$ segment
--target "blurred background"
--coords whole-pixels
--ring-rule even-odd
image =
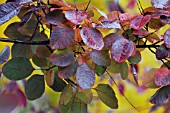
[[[60,93],[55,92],[50,89],[51,88],[46,87],[46,91],[42,97],[34,101],[30,101],[26,100],[25,99],[23,92],[23,87],[22,87],[25,81],[18,81],[16,82],[12,81],[12,82],[7,80],[4,76],[1,76],[0,81],[0,92],[2,92],[9,88],[5,96],[0,93],[0,113],[59,113],[58,107],[58,104]],[[155,93],[156,89],[146,89],[142,84],[141,79],[142,75],[152,68],[159,68],[162,64],[156,60],[155,55],[150,52],[146,49],[141,52],[142,54],[142,61],[139,63],[138,68],[139,82],[139,86],[136,85],[131,74],[129,72],[129,75],[128,80],[121,80],[118,74],[117,77],[116,81],[126,96],[129,100],[137,109],[141,111],[141,113],[147,113],[151,112],[152,109],[154,111],[151,113],[161,113],[164,111],[164,107],[159,107],[149,103],[149,100],[151,96]],[[96,80],[96,84],[101,83],[99,82],[105,83],[109,83],[113,88],[116,93],[117,99],[118,97],[119,108],[115,110],[110,109],[110,108],[105,105],[99,100],[95,94],[94,93],[94,98],[92,102],[88,106],[89,110],[89,113],[138,113],[138,111],[131,106],[127,101],[121,94],[118,89],[113,83],[112,81],[106,78],[100,79],[102,78],[98,78],[98,80]],[[91,4],[95,6],[102,11],[106,13],[110,12],[116,9],[115,5],[114,7],[116,1],[110,0],[91,0]],[[123,11],[127,13],[136,14],[140,14],[139,10],[138,9],[138,5],[136,4],[136,0],[119,0],[119,3]],[[3,33],[7,26],[11,23],[15,21],[19,21],[18,17],[14,17],[8,22],[0,26],[0,37],[6,37]],[[140,0],[142,7],[145,8],[151,6],[151,1],[149,0]],[[9,45],[11,47],[12,44],[8,43],[4,43],[0,42],[0,51],[2,50],[5,45]],[[79,4],[84,2],[88,2],[88,0],[77,0],[76,3]],[[159,30],[160,35],[163,34],[166,29],[166,28]],[[101,15],[97,12],[93,12],[95,13],[95,17],[97,18]],[[0,0],[0,4],[4,3],[7,0]],[[70,2],[74,2],[74,0],[64,0]],[[33,72],[36,73],[40,73],[42,72],[36,71]],[[1,68],[3,66],[1,65],[0,65]],[[42,1],[46,2],[46,0]]]

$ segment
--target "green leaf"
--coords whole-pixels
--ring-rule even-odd
[[[48,62],[47,58],[38,57],[36,54],[32,57],[32,60],[35,65],[39,67],[43,67],[48,66]]]
[[[63,90],[60,96],[60,100],[59,103],[65,105],[67,105],[70,101],[73,96],[73,90],[71,85],[69,83]]]
[[[119,73],[120,67],[120,63],[119,63],[112,59],[111,61],[111,65],[107,67],[107,70],[112,73]]]
[[[89,89],[87,90],[82,92],[78,92],[76,93],[76,97],[85,103],[88,104],[92,101],[93,97],[93,94],[91,90]]]
[[[45,86],[44,77],[45,76],[41,75],[35,74],[37,75],[34,75],[27,80],[25,87],[25,92],[27,99],[32,100],[34,100],[41,97],[45,90]]]
[[[54,91],[59,92],[63,91],[64,87],[67,85],[66,82],[65,82],[60,78],[58,76],[57,72],[55,70],[54,74],[55,78],[54,83],[52,86],[50,86]]]
[[[73,101],[74,98],[71,98],[69,102],[65,105],[60,103],[59,104],[60,113],[72,113],[71,110],[71,108]]]
[[[107,84],[100,84],[94,89],[96,90],[99,97],[103,103],[104,103],[109,107],[113,109],[117,109],[118,107],[118,101],[115,95],[115,93],[113,89]]]
[[[128,61],[132,64],[136,64],[140,62],[141,60],[141,53],[138,51],[137,50],[135,55],[128,58]]]
[[[129,71],[128,66],[126,62],[124,62],[120,64],[120,74],[122,79],[124,80],[128,77],[128,73]]]
[[[90,51],[90,56],[94,63],[98,64],[96,65],[105,66],[109,66],[111,62],[108,52],[104,51],[100,51],[94,50],[91,52]]]
[[[101,76],[105,73],[106,69],[105,67],[96,65],[95,68],[95,73],[99,76]]]
[[[3,73],[8,79],[13,80],[20,80],[25,78],[29,76],[33,72],[34,68],[33,68],[31,63],[30,62],[27,58],[19,57],[14,58],[10,59],[3,67],[2,70]]]
[[[86,104],[80,100],[75,98],[73,101],[71,109],[71,113],[87,113],[87,104]]]

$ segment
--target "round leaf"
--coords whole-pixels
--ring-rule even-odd
[[[10,49],[9,46],[5,46],[4,48],[0,53],[0,65],[7,61],[9,57],[10,53]]]
[[[159,60],[163,59],[167,57],[170,57],[170,49],[166,48],[166,47],[163,43],[161,46],[156,49],[156,58]]]
[[[91,90],[90,89],[82,92],[78,92],[76,93],[76,97],[77,97],[82,101],[87,104],[88,104],[92,101],[93,97],[93,94]]]
[[[95,74],[94,70],[90,69],[86,64],[81,64],[78,68],[76,74],[76,80],[81,88],[84,90],[86,90],[90,88],[94,85],[95,79]]]
[[[31,63],[30,62],[27,58],[19,57],[14,58],[10,59],[3,67],[2,70],[3,73],[8,79],[13,80],[20,80],[25,78],[29,76],[33,72],[34,68],[33,68]]]
[[[71,27],[63,26],[57,26],[53,31],[50,38],[50,45],[52,49],[63,49],[67,47],[73,42],[75,34],[73,29]]]
[[[164,37],[164,42],[166,47],[170,49],[170,29],[169,29],[165,32]]]
[[[74,60],[74,53],[69,49],[65,49],[61,50],[56,50],[51,54],[50,59],[53,64],[59,66],[63,67],[66,66],[70,65]]]
[[[118,101],[115,95],[115,93],[113,89],[107,84],[100,84],[94,89],[96,90],[99,97],[103,103],[104,103],[111,108],[116,109],[118,108]]]
[[[128,59],[128,61],[132,64],[136,64],[140,62],[141,60],[141,54],[138,50],[134,56],[130,56]]]
[[[32,100],[34,100],[41,97],[45,90],[45,86],[44,77],[45,76],[41,75],[35,74],[37,75],[34,75],[27,80],[25,87],[25,92],[27,99]]]
[[[161,9],[165,8],[169,8],[170,6],[170,0],[152,0],[151,2],[154,7],[157,8],[163,8]]]
[[[97,50],[101,50],[103,47],[104,46],[103,37],[99,30],[93,28],[83,27],[80,32],[83,42],[88,46],[92,48]]]
[[[105,66],[109,66],[111,61],[109,56],[108,52],[104,51],[100,51],[94,50],[90,52],[90,56],[94,63],[96,63],[98,65]]]

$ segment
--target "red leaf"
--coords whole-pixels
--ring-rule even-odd
[[[66,12],[65,15],[66,18],[73,23],[77,25],[81,23],[84,19],[86,19],[88,14],[86,13],[88,12],[84,11],[79,10],[81,11],[70,10]]]
[[[125,38],[120,34],[114,33],[112,33],[108,35],[103,39],[104,41],[104,46],[107,47],[111,47],[113,45],[111,44],[118,40],[121,39]]]
[[[170,0],[152,0],[151,2],[154,7],[157,8],[163,8],[161,9],[165,8],[169,8],[170,6]]]
[[[157,86],[165,86],[170,84],[170,71],[166,68],[161,68],[155,72],[154,75],[154,81]]]
[[[92,28],[84,27],[82,28],[80,33],[83,41],[86,45],[92,48],[97,50],[101,50],[103,47],[104,46],[103,37],[99,30]]]
[[[150,21],[151,17],[150,15],[146,15],[146,16],[141,15],[139,16],[138,16],[131,21],[130,23],[130,27],[134,29],[139,30],[144,26]]]
[[[73,42],[74,38],[74,31],[71,27],[65,26],[57,26],[53,31],[50,38],[50,45],[52,49],[63,49],[67,47]]]
[[[87,65],[88,64],[83,63],[85,64],[81,64],[78,68],[76,74],[76,79],[80,87],[84,90],[86,90],[90,88],[94,85],[95,78],[95,74],[94,70],[90,69]]]
[[[133,54],[134,50],[134,43],[133,42],[126,39],[120,39],[116,41],[112,44],[111,51],[111,55],[113,59],[117,62],[124,62],[126,60]]]
[[[170,49],[170,29],[168,29],[164,34],[164,42],[166,47]]]

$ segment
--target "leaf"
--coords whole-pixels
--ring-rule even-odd
[[[95,72],[98,76],[102,76],[105,72],[106,71],[106,67],[96,65],[95,68]]]
[[[41,97],[45,90],[45,86],[44,77],[45,76],[36,74],[34,75],[28,79],[25,85],[25,93],[28,100],[34,100]]]
[[[86,104],[80,100],[75,98],[73,101],[71,108],[71,113],[87,113],[87,104]]]
[[[170,95],[170,85],[166,86],[164,86],[157,90],[155,94],[151,97],[149,101],[153,104],[157,104],[158,105],[162,104],[167,100],[169,95]]]
[[[40,67],[44,67],[48,66],[48,62],[49,62],[47,58],[38,57],[37,55],[34,55],[32,58],[33,63],[37,66]]]
[[[56,50],[51,54],[50,59],[53,64],[59,66],[64,67],[70,65],[74,60],[74,54],[71,50],[66,48],[67,49],[60,50]]]
[[[98,84],[98,86],[94,89],[96,90],[98,95],[102,102],[108,106],[109,107],[113,109],[117,109],[118,107],[118,101],[115,95],[115,93],[113,89],[107,84]]]
[[[166,24],[170,24],[170,16],[168,17],[163,15],[161,16],[160,17],[161,22],[165,23]]]
[[[71,108],[73,101],[74,98],[71,98],[70,100],[66,105],[62,104],[59,103],[59,112],[62,113],[72,113],[71,110]]]
[[[103,24],[96,25],[95,28],[106,28],[110,29],[115,28],[119,28],[120,30],[121,26],[117,21],[109,22],[111,21],[105,21],[103,22],[101,23]]]
[[[113,33],[110,34],[105,36],[104,40],[103,38],[104,42],[104,46],[107,47],[111,48],[112,44],[116,41],[122,38],[124,38],[121,34]]]
[[[116,41],[112,44],[111,51],[111,55],[113,59],[117,62],[123,62],[129,58],[133,53],[135,49],[134,48],[134,43],[133,42],[126,39],[120,39]]]
[[[156,58],[159,60],[163,59],[167,57],[170,57],[170,49],[166,48],[166,47],[163,43],[161,46],[156,49]]]
[[[91,90],[89,89],[87,90],[82,92],[78,92],[76,93],[76,97],[82,101],[83,102],[87,104],[88,104],[92,101],[93,97],[93,94]]]
[[[132,64],[130,65],[131,67],[131,71],[133,75],[133,77],[137,85],[138,85],[138,76],[137,69],[137,65]]]
[[[160,21],[160,19],[151,18],[151,20],[149,22],[148,27],[152,29],[159,29],[165,25],[165,24]]]
[[[145,87],[150,88],[157,88],[159,87],[155,84],[154,79],[154,73],[159,69],[153,68],[145,74],[144,75],[142,78],[142,82]]]
[[[148,31],[143,29],[139,29],[141,30],[133,30],[133,35],[143,36],[148,34]]]
[[[46,72],[44,76],[46,82],[48,86],[52,86],[54,84],[55,78],[54,74],[52,70],[50,70]]]
[[[65,78],[63,79],[69,78],[73,76],[74,76],[74,75],[76,72],[78,66],[78,62],[76,61],[73,62],[73,63],[66,67],[58,67],[58,76],[61,78]]]
[[[156,8],[161,8],[161,9],[165,8],[169,8],[170,6],[170,0],[152,0],[151,2],[153,7],[154,6]]]
[[[14,58],[10,59],[2,68],[2,71],[5,77],[6,76],[8,79],[13,80],[20,80],[25,78],[29,76],[33,72],[34,68],[33,68],[31,63],[30,62],[27,58],[19,57]]]
[[[103,37],[99,30],[93,28],[83,27],[82,28],[80,32],[83,42],[88,46],[92,48],[97,50],[101,50],[103,48],[104,44],[102,37],[103,39]]]
[[[136,30],[139,30],[144,26],[150,21],[151,17],[150,15],[146,15],[146,16],[141,15],[136,17],[130,22],[130,27]]]
[[[31,0],[7,0],[6,3],[11,2],[15,2],[21,4],[23,4],[28,3],[33,1]]]
[[[51,24],[55,25],[59,25],[66,22],[67,21],[64,14],[63,15],[62,11],[59,11],[55,10],[53,11],[48,13],[45,17],[46,20]]]
[[[164,34],[164,42],[166,47],[170,49],[170,29],[168,29]]]
[[[120,71],[120,64],[122,63],[119,63],[112,59],[111,61],[111,65],[107,67],[107,70],[112,73],[119,73]]]
[[[154,81],[157,86],[165,86],[170,85],[170,71],[166,68],[161,68],[155,72],[154,75]]]
[[[122,79],[125,80],[128,76],[129,70],[128,66],[126,62],[124,62],[120,64],[120,74]]]
[[[36,50],[36,54],[38,57],[45,58],[50,57],[51,52],[48,47],[49,46],[43,45],[38,45]]]
[[[86,90],[90,88],[94,85],[95,79],[95,74],[94,70],[90,69],[85,63],[83,64],[81,64],[78,68],[76,74],[76,80],[79,86],[84,90]]]
[[[63,105],[67,105],[70,101],[73,96],[73,90],[71,85],[69,84],[67,85],[66,85],[62,92],[60,96],[59,104]]]
[[[135,52],[137,53],[133,56],[130,56],[128,59],[128,61],[132,64],[138,64],[141,60],[141,53],[138,51]]]
[[[54,84],[51,86],[49,87],[51,88],[55,91],[58,92],[62,92],[65,86],[67,85],[65,81],[64,81],[58,77],[58,73],[56,72],[54,72],[55,80],[54,79]]]
[[[87,12],[82,10],[77,11],[73,10],[68,10],[67,12],[66,10],[65,16],[68,20],[77,25],[81,24],[82,21],[87,18]]]
[[[106,19],[108,19],[107,15],[102,11],[97,8],[98,7],[92,6],[92,8],[96,10],[96,11],[100,13],[100,15],[104,17]]]
[[[104,51],[100,51],[94,50],[90,52],[90,56],[94,63],[95,63],[100,66],[109,66],[111,62],[108,52]]]
[[[74,31],[71,27],[63,26],[57,26],[53,31],[50,38],[50,45],[52,49],[63,49],[67,47],[73,42],[74,38]]]
[[[8,2],[10,3],[5,3],[0,5],[0,25],[6,22],[12,18],[12,17],[16,16],[19,12],[21,8],[21,5],[17,4],[19,3],[12,2]]]
[[[13,44],[11,52],[12,52],[12,58],[19,57],[24,57],[30,59],[32,58],[34,54],[32,50],[32,46],[30,45],[17,44]]]
[[[0,65],[6,62],[9,58],[10,54],[10,50],[9,46],[5,46],[1,52],[0,53]]]

